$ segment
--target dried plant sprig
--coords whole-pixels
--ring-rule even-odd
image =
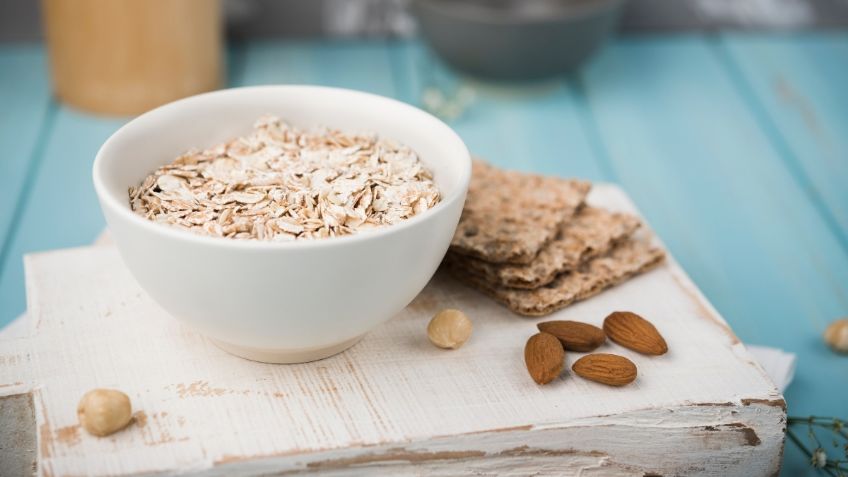
[[[787,423],[787,437],[809,458],[811,466],[830,476],[837,477],[848,477],[848,433],[845,429],[847,420],[831,417],[809,416],[807,417],[789,417]],[[838,458],[831,458],[817,433],[828,431],[833,448],[842,448],[842,456]],[[809,441],[816,446],[811,450],[798,436],[792,428],[805,427]]]

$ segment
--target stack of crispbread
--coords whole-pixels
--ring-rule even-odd
[[[635,217],[586,205],[585,200],[592,185],[588,182],[541,176],[502,170],[475,159],[472,178],[463,214],[445,260],[445,267],[464,282],[480,290],[519,314],[530,316],[547,315],[576,301],[590,297],[635,275],[648,270],[663,261],[664,253],[645,238],[635,236],[641,222]]]

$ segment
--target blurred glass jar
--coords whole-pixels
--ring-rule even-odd
[[[220,0],[43,0],[43,16],[48,46],[53,88],[59,99],[81,109],[94,113],[129,115],[137,114],[182,97],[216,89],[223,83],[222,50],[222,18]]]

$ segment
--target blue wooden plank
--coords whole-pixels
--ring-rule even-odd
[[[848,33],[812,33],[788,36],[770,36],[732,35],[723,37],[718,46],[731,63],[731,69],[737,73],[741,87],[747,90],[752,102],[752,108],[760,114],[775,141],[784,151],[784,159],[841,236],[844,247],[848,248],[848,150],[848,46]]]
[[[462,88],[473,92],[473,99],[461,116],[446,120],[460,135],[473,153],[504,167],[562,176],[581,177],[596,180],[609,178],[599,166],[596,149],[582,119],[583,103],[572,84],[560,80],[530,85],[490,84],[462,77],[451,71],[428,50],[417,43],[399,43],[392,46],[392,54],[400,99],[422,107],[423,96],[428,89],[441,90],[446,98]]]
[[[790,414],[845,414],[844,396],[848,393],[848,373],[842,359],[825,348],[820,337],[825,324],[848,310],[848,260],[838,238],[832,234],[827,219],[804,191],[804,178],[794,177],[781,156],[782,151],[748,98],[721,57],[704,39],[682,38],[675,41],[649,39],[620,42],[600,57],[583,76],[592,118],[607,151],[606,160],[678,258],[744,341],[781,347],[799,355],[795,382],[786,393]],[[790,442],[785,453],[783,475],[806,475],[812,472],[805,458]]]
[[[827,351],[820,338],[826,323],[848,311],[848,256],[815,205],[781,159],[781,155],[707,39],[680,36],[675,39],[634,39],[621,41],[605,51],[582,76],[593,118],[615,173],[682,264],[745,342],[777,346],[799,354],[797,381],[785,394],[793,414],[844,414],[848,382],[844,358]]]
[[[50,93],[43,52],[42,48],[34,46],[1,46],[0,51],[0,103],[3,111],[0,115],[0,151],[4,151],[0,162],[0,217],[0,267],[7,252],[7,242],[13,223],[17,204],[32,169],[32,158],[36,155],[37,139],[44,129],[49,129]]]
[[[478,94],[465,115],[451,122],[474,151],[502,165],[554,174],[621,181],[693,277],[745,341],[780,346],[800,354],[798,377],[787,395],[792,414],[845,414],[842,397],[848,389],[844,362],[821,346],[820,334],[828,321],[848,311],[848,258],[813,198],[803,190],[808,180],[819,188],[823,202],[834,207],[819,182],[816,162],[804,163],[802,177],[785,158],[785,148],[801,160],[808,156],[803,141],[787,138],[784,146],[770,129],[794,130],[793,122],[775,113],[774,125],[756,107],[771,108],[738,51],[730,52],[755,94],[754,98],[712,44],[700,38],[668,39],[623,40],[604,53],[578,80],[521,88],[507,88],[470,82],[449,72],[415,43],[289,44],[270,42],[246,45],[244,58],[230,61],[239,71],[231,76],[246,84],[296,82],[344,86],[372,91],[420,105],[422,92],[432,83],[470,85]],[[24,209],[9,248],[9,259],[0,272],[0,326],[24,308],[21,256],[26,251],[87,244],[103,225],[89,180],[90,164],[99,145],[122,121],[98,119],[61,108],[25,195]],[[805,76],[800,88],[830,132],[842,134],[848,112],[838,91],[835,102],[824,106]],[[792,450],[786,472],[807,468]],[[3,131],[22,131],[16,123]],[[819,52],[818,66],[828,55]],[[3,177],[1,190],[12,182]]]
[[[351,42],[341,42],[337,41],[319,42],[263,41],[248,44],[245,49],[244,68],[242,79],[244,85],[269,84],[312,84],[350,88],[371,92],[387,96],[395,96],[395,87],[392,79],[387,47],[385,41]]]

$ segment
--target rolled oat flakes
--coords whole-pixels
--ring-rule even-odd
[[[185,229],[199,234],[237,239],[284,241],[349,235],[367,229],[395,224],[428,210],[439,202],[440,195],[430,172],[410,148],[373,134],[355,134],[332,129],[299,130],[272,116],[262,116],[250,134],[207,149],[189,151],[146,177],[138,187],[129,187],[129,199],[132,211],[152,221]]]

